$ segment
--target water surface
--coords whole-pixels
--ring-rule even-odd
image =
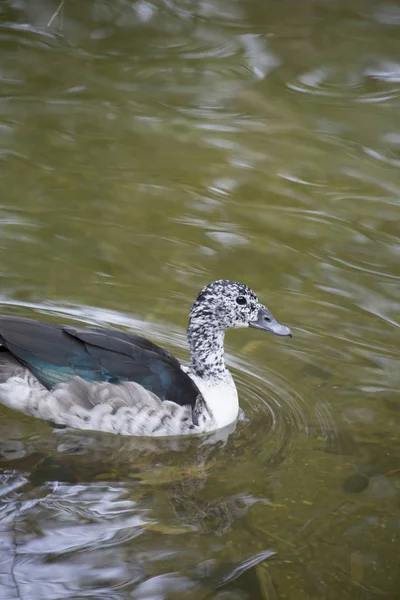
[[[0,407],[0,596],[6,600],[109,599],[305,600],[397,598],[400,525],[399,358],[400,10],[396,2],[365,1],[275,0],[118,2],[65,0],[57,14],[59,2],[8,0],[0,6],[0,306],[2,313],[44,319],[116,326],[143,333],[187,361],[185,330],[191,302],[203,285],[216,278],[230,278],[248,283],[279,320],[293,329],[293,339],[279,339],[254,331],[232,331],[226,336],[227,358],[237,382],[243,414],[234,431],[198,440],[142,440],[61,430]]]

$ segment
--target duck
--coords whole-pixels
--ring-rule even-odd
[[[0,402],[11,409],[51,422],[55,425],[84,430],[101,431],[121,435],[162,437],[199,434],[216,431],[234,423],[239,415],[238,393],[231,373],[226,365],[224,357],[224,336],[228,328],[253,328],[281,336],[292,336],[291,330],[278,322],[247,285],[229,280],[217,280],[205,286],[197,296],[189,315],[187,338],[190,351],[190,361],[188,365],[181,364],[175,356],[146,338],[126,331],[93,326],[76,326],[69,324],[58,324],[12,316],[0,316]]]

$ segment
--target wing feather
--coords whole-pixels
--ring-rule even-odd
[[[68,381],[72,376],[77,375],[90,382],[102,381],[117,384],[126,381],[134,381],[163,400],[169,400],[181,405],[190,405],[194,407],[200,392],[189,376],[181,369],[179,361],[167,351],[146,339],[120,330],[109,330],[92,327],[75,327],[4,316],[0,318],[0,343],[8,349],[11,354],[31,370],[43,385],[50,389],[59,383]]]

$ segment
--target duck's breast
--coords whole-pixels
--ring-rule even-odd
[[[205,381],[193,374],[189,375],[201,392],[203,398],[207,409],[212,419],[213,429],[218,429],[227,426],[237,419],[239,412],[239,406],[237,390],[233,378],[229,372],[224,381],[218,383]]]

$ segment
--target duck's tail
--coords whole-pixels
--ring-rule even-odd
[[[27,370],[18,360],[13,357],[10,353],[4,346],[0,346],[0,383],[4,383],[11,377],[16,376],[20,376]]]
[[[11,354],[4,347],[0,346],[0,402],[8,407],[25,413],[29,415],[37,416],[37,402],[48,394],[48,390],[42,386],[33,373],[20,362]]]

